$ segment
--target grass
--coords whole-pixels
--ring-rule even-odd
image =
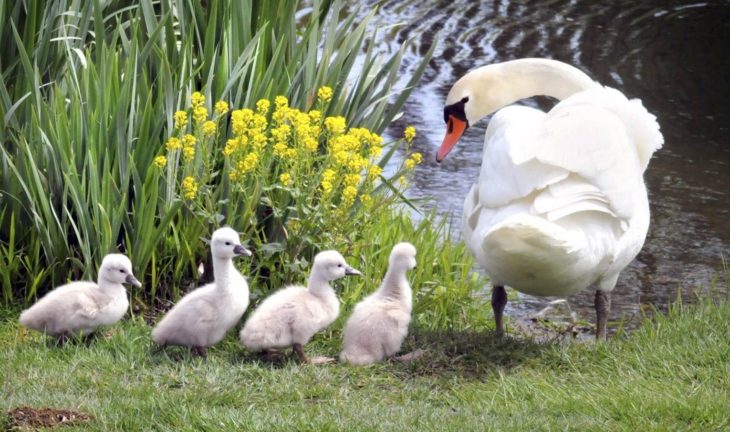
[[[11,315],[0,324],[2,379],[0,386],[0,408],[4,411],[20,405],[79,409],[95,416],[93,421],[64,430],[463,430],[722,430],[730,427],[730,395],[730,303],[700,302],[697,306],[675,306],[665,315],[657,314],[638,331],[605,344],[583,343],[538,343],[519,337],[496,342],[488,332],[433,333],[416,330],[407,345],[429,349],[429,355],[410,365],[387,363],[361,368],[340,365],[320,366],[300,365],[292,361],[272,365],[244,352],[231,336],[211,351],[206,362],[178,351],[150,356],[149,328],[139,319],[128,320],[112,329],[111,337],[59,348],[51,346],[41,335],[25,333]],[[318,338],[307,349],[313,354],[335,354],[340,344],[336,330],[331,338]]]

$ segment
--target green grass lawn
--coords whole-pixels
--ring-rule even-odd
[[[632,334],[604,343],[537,343],[525,338],[510,338],[498,343],[489,334],[459,333],[429,334],[416,331],[408,344],[429,349],[428,355],[413,364],[386,363],[363,368],[340,365],[316,366],[298,364],[290,359],[274,365],[244,352],[232,336],[210,351],[206,361],[173,349],[167,354],[150,354],[149,328],[140,320],[128,320],[112,329],[111,336],[58,348],[37,334],[24,332],[11,317],[0,324],[0,409],[5,412],[14,407],[24,406],[80,409],[94,416],[92,421],[63,430],[459,430],[725,430],[730,426],[730,302],[719,306],[706,301],[697,306],[676,307],[667,316],[658,315]],[[324,335],[308,347],[310,354],[335,354],[340,344],[339,334]],[[0,429],[9,421],[3,417]]]

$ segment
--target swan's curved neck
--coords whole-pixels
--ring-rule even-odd
[[[97,281],[97,284],[100,290],[104,291],[108,293],[115,292],[120,292],[122,291],[127,292],[123,284],[104,278],[100,276]]]
[[[230,285],[231,274],[237,271],[231,259],[223,258],[213,257],[213,266],[214,280],[216,287],[225,289],[229,287]]]
[[[567,98],[576,93],[601,86],[577,68],[555,60],[531,58],[511,61],[485,66],[475,70],[466,75],[462,79],[471,90],[470,92],[476,100],[472,102],[471,97],[468,104],[473,111],[469,113],[470,121],[475,121],[519,100],[533,96],[544,95],[553,97],[559,100]],[[457,93],[456,98],[461,99]]]
[[[334,291],[330,285],[328,280],[315,269],[312,270],[309,279],[307,288],[309,292],[315,295],[320,297],[324,295],[330,294],[330,293],[334,295]]]
[[[408,287],[408,282],[405,270],[401,268],[389,268],[386,273],[381,285],[380,292],[383,296],[399,300],[404,298],[407,293],[405,292]]]

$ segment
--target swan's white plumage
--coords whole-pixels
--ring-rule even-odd
[[[408,332],[412,308],[412,292],[405,273],[416,266],[416,249],[411,243],[399,243],[393,249],[390,256],[388,270],[378,290],[357,304],[347,322],[344,331],[343,349],[340,355],[340,361],[361,365],[377,362],[392,356],[398,352]]]
[[[589,84],[581,77],[572,92],[564,92],[559,103],[547,113],[523,106],[509,106],[496,112],[489,124],[485,137],[483,159],[479,178],[465,199],[463,221],[465,240],[476,259],[497,285],[509,285],[523,292],[535,295],[570,295],[596,283],[599,289],[609,291],[614,288],[619,272],[637,255],[643,244],[649,226],[649,209],[643,174],[653,153],[662,146],[663,140],[655,117],[647,112],[639,100],[629,100],[617,90]],[[570,76],[561,72],[569,66],[542,59],[529,59],[495,65],[498,77],[486,67],[464,77],[455,85],[446,102],[457,101],[472,91],[488,92],[493,89],[478,84],[486,82],[500,87],[499,100],[490,102],[497,108],[520,98],[550,92],[532,84],[528,91],[510,82],[510,74],[519,75],[519,83],[528,83],[532,77],[550,76],[542,85],[571,80],[582,75],[579,71]],[[480,119],[469,113],[489,114],[491,108],[469,105],[476,101],[471,99],[466,105],[466,114],[471,124]],[[517,73],[526,67],[530,73]]]
[[[163,318],[152,331],[152,338],[159,346],[176,345],[190,347],[205,348],[218,343],[232,327],[238,323],[249,304],[249,290],[246,280],[234,266],[232,257],[243,254],[250,255],[241,245],[238,233],[227,227],[215,231],[211,239],[211,247],[215,280],[185,295]]]
[[[54,289],[20,315],[19,322],[26,327],[55,336],[92,333],[100,327],[114,324],[122,318],[126,312],[129,304],[123,283],[131,283],[139,286],[139,282],[133,277],[131,261],[125,256],[118,254],[110,254],[104,257],[100,268],[97,283],[85,281],[72,282]]]
[[[329,283],[350,274],[359,274],[347,265],[343,257],[337,251],[325,251],[319,253],[315,258],[307,287],[299,286],[289,286],[277,291],[265,299],[251,315],[240,332],[241,343],[250,350],[263,350],[289,347],[297,344],[304,345],[318,332],[330,325],[339,315],[339,300]]]

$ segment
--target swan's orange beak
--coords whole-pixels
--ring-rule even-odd
[[[467,127],[467,122],[459,119],[452,115],[448,117],[447,127],[447,131],[443,141],[438,151],[436,158],[436,162],[440,163],[453,148]]]

